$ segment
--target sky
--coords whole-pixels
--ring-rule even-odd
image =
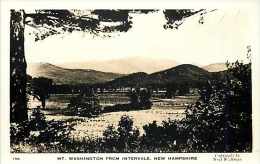
[[[51,36],[41,41],[35,42],[33,37],[28,35],[32,28],[26,27],[25,44],[25,52],[27,63],[44,62],[55,64],[71,62],[81,62],[95,60],[106,60],[122,58],[134,57],[138,56],[146,58],[163,59],[170,59],[183,64],[191,64],[204,65],[229,61],[242,60],[246,59],[246,47],[252,43],[250,16],[250,11],[233,9],[223,10],[219,9],[204,16],[204,24],[199,24],[198,21],[200,16],[196,15],[188,18],[178,29],[171,29],[165,30],[163,27],[166,21],[162,11],[148,14],[137,14],[131,15],[133,18],[133,26],[127,33],[116,33],[110,38],[93,37],[93,35],[85,32],[75,32]]]

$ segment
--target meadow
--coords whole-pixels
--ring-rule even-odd
[[[141,110],[119,111],[117,112],[103,113],[96,117],[88,118],[89,117],[71,116],[67,116],[62,113],[66,110],[71,98],[78,95],[66,94],[56,94],[50,96],[46,103],[46,109],[41,111],[45,114],[46,120],[66,121],[73,125],[74,129],[70,135],[70,137],[76,140],[81,140],[84,138],[96,138],[101,137],[105,129],[110,125],[117,127],[121,116],[128,115],[134,122],[133,126],[139,129],[141,135],[143,132],[143,126],[154,121],[155,121],[160,125],[164,121],[168,120],[169,118],[178,120],[185,117],[184,111],[188,105],[194,103],[198,98],[198,96],[177,96],[173,99],[161,99],[159,95],[152,97],[153,104],[151,109]],[[116,104],[123,103],[128,103],[130,98],[125,94],[120,93],[116,93],[110,94],[107,93],[103,94],[96,94],[102,107],[109,106]],[[29,108],[31,109],[40,106],[40,102],[35,99],[34,101],[30,96],[29,103]]]

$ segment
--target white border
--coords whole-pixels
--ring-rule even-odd
[[[51,154],[47,153],[43,154],[10,154],[9,135],[9,57],[9,23],[10,9],[15,8],[29,9],[36,8],[47,8],[62,9],[66,8],[83,9],[91,9],[95,8],[100,9],[110,9],[114,8],[129,9],[149,9],[154,8],[156,9],[171,8],[246,8],[252,11],[252,20],[255,24],[254,30],[252,31],[252,35],[254,42],[252,46],[253,62],[252,69],[253,95],[253,153],[241,153],[239,154],[242,159],[240,162],[227,162],[230,163],[250,163],[252,164],[260,162],[260,134],[259,130],[260,124],[260,100],[259,102],[260,94],[260,74],[259,70],[260,64],[260,27],[259,20],[260,13],[258,0],[238,0],[234,1],[230,0],[216,0],[212,1],[206,0],[178,0],[173,2],[164,0],[158,1],[132,0],[95,0],[91,1],[81,0],[47,0],[43,1],[15,0],[1,0],[1,34],[0,32],[1,39],[0,55],[1,85],[0,92],[1,96],[0,103],[1,117],[0,121],[1,129],[1,145],[1,157],[0,155],[1,162],[10,164],[13,163],[44,163],[48,162],[53,163],[73,163],[100,162],[113,163],[117,161],[103,161],[58,161],[55,159],[59,156],[94,156],[92,155],[101,156],[148,156],[195,156],[199,157],[197,161],[161,161],[160,162],[171,163],[184,163],[188,162],[197,163],[216,163],[212,159],[217,153],[204,153],[192,154],[188,153],[160,154],[94,154]],[[134,162],[141,163],[151,163],[160,161],[125,161],[123,162],[130,163]],[[12,157],[18,157],[22,160],[17,161],[13,160]]]

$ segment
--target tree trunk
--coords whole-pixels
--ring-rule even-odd
[[[26,73],[26,67],[27,67],[25,59],[24,50],[24,35],[25,19],[25,15],[23,10],[11,10],[10,29],[10,118],[11,122],[14,122],[19,123],[28,120],[27,108],[26,89],[27,78]]]
[[[42,104],[42,108],[45,109],[45,108],[46,104],[45,106],[46,102],[45,104],[46,99],[44,98],[41,99]]]

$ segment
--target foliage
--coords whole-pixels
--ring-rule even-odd
[[[136,107],[138,106],[139,102],[139,98],[138,94],[136,90],[134,90],[129,93],[130,102],[131,106]]]
[[[43,113],[41,112],[39,107],[38,107],[34,109],[33,110],[29,120],[29,129],[33,131],[37,131],[45,129],[47,126],[46,119]]]
[[[68,105],[68,111],[64,114],[73,115],[77,115],[87,117],[91,117],[99,115],[101,112],[101,106],[100,106],[98,98],[94,96],[93,90],[89,91],[90,90],[86,90],[83,94],[83,92],[79,95],[76,97],[72,97],[69,104]]]
[[[173,84],[169,84],[166,86],[166,90],[165,97],[169,99],[174,98],[177,90],[176,86]]]
[[[192,149],[192,151],[223,151],[227,152],[242,151],[250,151],[252,142],[252,119],[251,84],[251,63],[245,64],[237,61],[237,62],[228,65],[228,69],[226,75],[226,80],[223,82],[215,82],[209,83],[201,92],[201,100],[194,105],[190,106],[186,111],[186,118],[187,130],[192,133],[188,139]]]
[[[166,29],[177,29],[184,23],[185,19],[194,15],[198,13],[200,13],[200,17],[198,21],[199,24],[204,24],[204,15],[210,12],[212,12],[216,10],[216,9],[211,10],[203,9],[196,10],[190,9],[178,9],[176,10],[164,10],[164,14],[165,18],[167,21],[164,25],[163,27]]]
[[[178,89],[178,94],[183,96],[184,95],[189,93],[190,89],[189,84],[184,82],[184,83],[179,84]]]
[[[141,89],[137,88],[135,89],[131,91],[130,91],[129,95],[130,99],[130,104],[133,108],[150,109],[152,105],[152,103],[150,99],[151,99],[151,94],[150,90],[146,89],[147,88],[143,89],[145,88]]]
[[[152,97],[151,91],[147,89],[144,89],[140,91],[140,106],[146,109],[147,109],[151,108],[152,104],[151,99],[151,95]]]
[[[47,124],[48,126],[44,129],[40,131],[31,131],[30,140],[33,140],[30,142],[38,143],[57,144],[61,144],[65,142],[65,143],[69,141],[68,138],[70,133],[73,128],[65,123],[61,121],[52,121],[54,120],[47,122]]]
[[[82,31],[87,32],[93,34],[97,36],[101,36],[110,37],[112,32],[126,32],[132,27],[132,23],[130,13],[146,13],[153,12],[153,10],[103,10],[105,9],[99,10],[77,10],[35,10],[35,12],[26,14],[27,19],[26,24],[38,30],[35,34],[35,41],[42,40],[52,35],[61,34],[65,32]],[[110,22],[107,25],[106,22]]]
[[[119,134],[118,132],[113,125],[109,125],[105,130],[103,133],[103,143],[104,147],[108,148],[112,151],[116,151],[117,149],[117,142],[119,138]]]
[[[164,132],[164,128],[162,126],[158,126],[156,122],[157,121],[153,121],[153,123],[149,123],[148,125],[144,125],[143,128],[145,133],[143,137],[143,144],[146,145],[151,148],[155,147],[164,146],[165,146],[165,144],[166,140],[163,139],[165,135]]]
[[[37,110],[34,110],[28,122],[24,122],[20,124],[12,123],[10,129],[10,135],[11,145],[14,145],[22,143],[23,144],[27,144],[31,145],[35,144],[39,144],[39,143],[48,145],[59,144],[63,144],[69,141],[68,137],[69,137],[70,132],[74,129],[72,127],[73,125],[70,126],[65,123],[67,122],[57,121],[52,120],[47,122],[44,115],[39,109],[35,109]]]
[[[140,144],[139,137],[140,133],[139,130],[133,127],[133,121],[129,116],[123,115],[120,120],[118,126],[118,128],[116,129],[112,126],[108,126],[106,130],[104,131],[103,136],[103,145],[108,149],[121,152],[132,152],[139,147],[139,142]]]
[[[15,123],[11,123],[10,128],[10,139],[11,143],[16,144],[18,144],[20,142],[25,141],[25,137],[26,139],[29,135],[30,130],[29,127],[28,122],[23,122],[19,124]]]
[[[39,78],[34,78],[33,77],[31,86],[32,88],[32,95],[40,101],[42,102],[42,107],[45,108],[45,103],[46,99],[48,99],[50,95],[53,84],[53,80],[51,79],[50,79],[43,77],[37,77]]]
[[[167,22],[164,26],[165,29],[169,29],[167,28],[174,29],[172,28],[178,29],[178,28],[183,22],[183,20],[187,17],[189,17],[199,12],[203,11],[203,9],[196,11],[194,11],[190,9],[182,9],[178,10],[165,10],[164,13],[165,18],[167,21]]]
[[[101,112],[109,112],[126,111],[135,110],[150,109],[152,105],[151,98],[151,92],[147,89],[141,89],[137,88],[131,91],[130,91],[128,95],[129,95],[130,103],[122,104],[116,104],[112,106],[105,106],[103,111]]]
[[[184,82],[174,82],[166,84],[166,90],[165,97],[170,99],[176,97],[174,96],[179,95],[183,96],[189,93],[190,89],[192,86],[193,85],[187,82],[183,81]]]
[[[35,34],[35,41],[42,40],[52,35],[61,34],[65,32],[82,31],[88,32],[97,35],[103,34],[103,36],[110,36],[114,32],[127,32],[132,26],[132,17],[129,15],[132,13],[143,14],[147,14],[151,12],[155,12],[158,10],[37,10],[32,13],[26,13],[27,20],[26,24],[38,30]],[[164,26],[165,29],[170,28],[176,28],[183,23],[184,19],[205,10],[191,10],[187,9],[185,10],[165,10],[164,15],[167,22]],[[117,24],[105,24],[102,22],[117,22]]]
[[[150,152],[188,152],[187,135],[186,127],[185,126],[185,122],[184,122],[180,120],[173,120],[169,119],[165,121],[163,121],[161,125],[158,125],[154,120],[153,122],[143,126],[144,132],[144,134],[145,135],[141,136],[142,141],[142,145]]]

